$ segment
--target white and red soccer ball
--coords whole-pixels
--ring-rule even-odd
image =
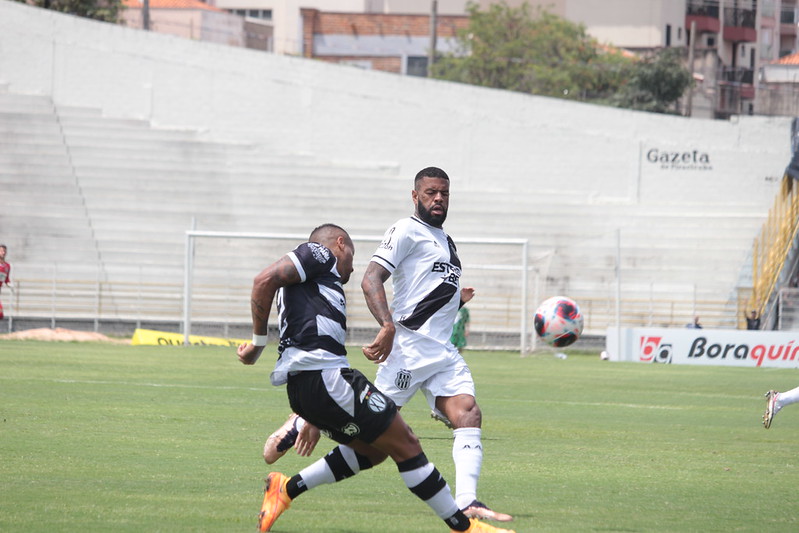
[[[534,326],[537,334],[546,343],[556,347],[564,347],[573,344],[581,335],[583,328],[583,315],[575,301],[565,296],[555,296],[543,301],[534,314]]]

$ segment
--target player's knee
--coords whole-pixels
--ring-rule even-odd
[[[268,449],[265,447],[263,455],[264,460],[266,464],[270,465],[276,462],[283,454],[274,453],[274,450]]]
[[[470,404],[465,404],[462,409],[458,412],[456,416],[452,417],[451,421],[456,429],[458,428],[475,427],[480,428],[482,423],[482,413],[480,407],[475,401]]]

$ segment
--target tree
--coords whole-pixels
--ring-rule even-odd
[[[533,13],[527,3],[514,9],[503,2],[490,5],[486,11],[481,11],[477,4],[470,4],[467,9],[470,17],[469,27],[458,32],[456,51],[443,57],[434,65],[433,74],[436,78],[541,95],[579,99],[608,97],[623,83],[622,74],[630,60],[611,47],[603,47],[585,32],[585,28],[539,8]]]
[[[514,9],[504,2],[490,5],[484,12],[474,2],[468,6],[469,26],[458,32],[456,50],[437,61],[433,68],[433,76],[442,79],[539,95],[582,100],[596,103],[656,112],[668,112],[691,82],[690,72],[682,66],[680,50],[666,49],[644,59],[638,59],[611,46],[603,45],[587,34],[583,25],[573,23],[539,8],[533,12],[528,3]]]
[[[648,57],[636,62],[630,70],[628,81],[612,100],[612,104],[622,107],[654,112],[667,113],[692,83],[692,76],[688,69],[683,65],[681,49],[665,48]]]
[[[117,23],[121,9],[123,9],[122,0],[17,0],[17,1],[38,7],[75,15],[86,18],[107,22]]]

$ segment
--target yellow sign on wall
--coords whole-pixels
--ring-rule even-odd
[[[131,345],[184,345],[184,335],[182,334],[143,329],[136,329],[131,340]],[[189,335],[190,345],[209,345],[236,346],[250,341],[250,339],[235,339],[203,336]]]

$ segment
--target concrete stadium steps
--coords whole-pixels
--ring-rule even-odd
[[[143,119],[107,117],[100,114],[75,112],[75,108],[69,108],[62,112],[60,108],[55,107],[59,121],[66,132],[86,130],[105,137],[112,137],[116,135],[127,138],[133,138],[140,136],[151,139],[177,139],[196,138],[198,134],[195,130],[164,129],[153,128],[149,121]]]
[[[56,130],[55,132],[41,133],[35,133],[35,132],[23,134],[12,132],[6,132],[0,131],[0,154],[4,159],[4,161],[8,161],[15,157],[41,157],[53,159],[60,163],[60,158],[68,157],[68,153],[64,144],[63,139]]]
[[[348,183],[338,183],[339,180],[353,180],[352,187],[360,181],[361,186],[401,186],[409,194],[412,187],[410,180],[395,180],[393,176],[388,180],[385,172],[379,168],[372,170],[360,167],[348,167],[333,163],[318,162],[315,166],[304,165],[292,162],[293,156],[288,156],[272,163],[259,163],[246,166],[241,162],[230,161],[229,154],[207,160],[195,160],[190,157],[184,160],[178,158],[162,159],[147,156],[146,151],[139,152],[139,158],[95,154],[87,156],[80,149],[76,153],[70,150],[71,160],[82,176],[128,178],[140,177],[156,180],[162,177],[167,177],[177,183],[184,181],[188,184],[202,183],[204,178],[211,178],[220,174],[227,175],[238,184],[244,186],[270,182],[284,186],[286,179],[303,179],[309,185],[332,185],[351,187]]]
[[[37,95],[16,94],[0,90],[0,114],[37,115],[52,115],[54,110],[54,106],[49,96]]]
[[[282,172],[267,170],[244,177],[224,168],[205,168],[193,171],[184,169],[171,171],[160,168],[131,167],[123,169],[87,166],[75,163],[76,170],[81,186],[87,189],[144,192],[151,190],[196,191],[220,194],[222,185],[228,186],[230,194],[258,192],[290,200],[295,190],[301,188],[303,195],[315,195],[332,198],[339,197],[365,196],[374,200],[384,195],[404,193],[407,197],[407,210],[411,212],[410,188],[408,184],[366,176],[361,177],[349,176],[341,170],[337,176],[324,176],[311,170]]]
[[[145,291],[162,290],[163,315],[179,313],[186,234],[193,220],[199,230],[307,234],[311,225],[327,221],[340,224],[356,235],[380,235],[393,221],[411,214],[411,176],[401,176],[393,163],[320,160],[309,154],[278,154],[263,146],[209,141],[201,132],[159,129],[142,120],[105,118],[96,109],[54,107],[47,98],[3,94],[0,88],[0,193],[10,199],[0,224],[11,237],[11,257],[27,275],[47,279],[55,274],[89,282],[100,280],[114,287],[108,307],[129,317],[141,312],[132,296],[140,283]],[[485,189],[462,188],[455,182],[447,230],[457,241],[474,237],[527,238],[532,266],[540,270],[537,288],[531,272],[529,298],[564,292],[589,306],[598,316],[592,320],[601,333],[615,311],[616,228],[622,228],[622,296],[629,301],[673,300],[672,308],[690,316],[694,299],[722,299],[733,290],[751,243],[767,214],[749,204],[691,205],[674,201],[655,208],[581,198],[560,190],[538,190],[521,180],[509,191],[487,184]],[[209,287],[207,298],[209,318],[218,317],[231,289],[246,294],[254,276],[274,249],[241,241],[220,246],[215,242],[199,243],[194,285]],[[481,298],[473,304],[489,316],[504,316],[516,328],[519,274],[469,268],[469,264],[491,264],[488,247],[460,246],[466,265],[465,279],[479,288]],[[351,286],[353,324],[371,328],[375,322],[361,302],[358,287]],[[358,243],[355,268],[361,273],[377,243]],[[496,260],[519,266],[519,251],[505,249]],[[631,316],[646,317],[646,307],[629,311]],[[246,315],[246,305],[234,312]],[[504,327],[490,322],[488,329]]]
[[[0,92],[0,191],[3,196],[3,211],[0,215],[0,226],[4,230],[3,240],[9,247],[9,253],[16,275],[34,275],[41,270],[43,275],[52,275],[53,268],[60,264],[90,264],[97,270],[97,249],[92,230],[53,105],[49,98],[32,95],[16,95]]]

